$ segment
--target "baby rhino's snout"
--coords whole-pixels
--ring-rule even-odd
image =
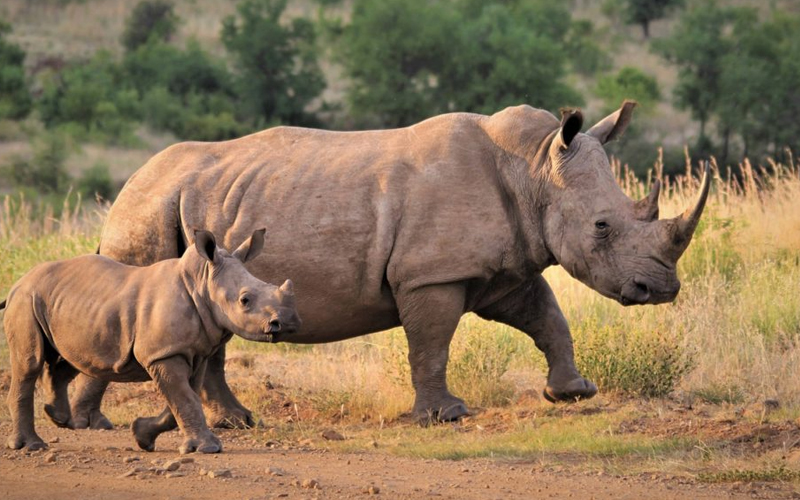
[[[300,327],[302,323],[296,310],[295,305],[293,288],[293,284],[291,280],[286,280],[279,289],[277,295],[279,299],[277,307],[270,309],[271,316],[268,325],[268,333],[279,333],[284,334],[296,332]]]

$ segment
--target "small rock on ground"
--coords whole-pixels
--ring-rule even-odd
[[[167,472],[172,472],[176,471],[180,468],[181,464],[181,460],[173,460],[164,464],[163,469]]]
[[[306,479],[301,482],[301,487],[307,489],[320,489],[320,487],[319,482],[315,479]]]
[[[272,467],[270,467],[266,469],[266,473],[272,476],[274,476],[279,477],[284,475],[284,472],[280,469]]]
[[[208,477],[213,478],[231,478],[232,476],[232,472],[228,469],[220,469],[216,470],[213,470],[209,472],[208,473]]]
[[[321,435],[324,439],[332,441],[341,441],[346,440],[344,436],[338,432],[332,429],[323,431]]]

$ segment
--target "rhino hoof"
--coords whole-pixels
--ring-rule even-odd
[[[34,451],[46,449],[49,447],[37,434],[32,437],[27,437],[20,435],[16,436],[12,437],[7,441],[7,447],[13,450],[17,450],[25,448],[29,451]]]
[[[61,428],[75,429],[72,420],[70,412],[59,412],[55,406],[48,404],[44,405],[44,410],[46,414],[55,425]]]
[[[131,425],[131,430],[139,447],[144,451],[151,452],[155,450],[155,438],[157,434],[154,436],[152,432],[147,428],[151,426],[146,418],[137,418]]]
[[[93,410],[87,414],[82,414],[75,412],[72,419],[73,429],[79,429],[106,430],[113,430],[114,426],[99,410]]]
[[[563,402],[576,402],[582,400],[589,399],[596,395],[597,391],[596,385],[585,379],[580,377],[571,381],[560,388],[555,388],[549,385],[543,390],[543,397],[548,401],[552,403]]]
[[[221,443],[217,437],[213,435],[203,440],[192,438],[186,439],[179,448],[180,455],[196,452],[209,454],[214,453],[219,453],[222,451],[222,447]]]
[[[446,405],[441,405],[433,409],[415,410],[419,424],[424,427],[445,422],[450,422],[458,420],[463,417],[470,415],[465,403],[459,399],[455,399]]]

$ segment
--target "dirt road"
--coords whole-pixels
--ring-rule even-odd
[[[532,498],[625,499],[795,498],[792,486],[778,483],[706,485],[675,477],[626,477],[543,468],[529,462],[484,459],[459,461],[445,461],[404,458],[384,454],[378,449],[371,453],[341,454],[325,450],[270,448],[245,431],[219,431],[226,452],[216,455],[190,455],[184,458],[188,462],[168,466],[169,462],[182,458],[175,452],[181,440],[177,432],[168,433],[158,440],[159,451],[148,453],[137,450],[127,430],[101,431],[71,431],[42,426],[41,436],[51,443],[48,451],[29,453],[6,450],[0,454],[0,499],[66,498],[97,499],[172,499],[353,498],[415,499],[419,498],[464,499],[528,499]],[[9,422],[0,423],[0,436],[8,436]]]

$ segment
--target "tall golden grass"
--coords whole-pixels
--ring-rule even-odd
[[[712,164],[713,187],[703,218],[692,243],[678,265],[684,287],[673,304],[625,308],[578,283],[557,266],[545,272],[572,327],[579,368],[598,379],[605,391],[622,390],[638,394],[665,393],[672,387],[686,397],[741,404],[777,397],[785,407],[800,407],[800,315],[800,173],[795,165],[771,163],[759,168],[745,162],[738,178]],[[313,346],[265,345],[235,340],[231,346],[232,385],[245,404],[257,411],[262,409],[265,373],[273,384],[313,393],[314,410],[325,414],[391,420],[409,409],[413,402],[404,336],[400,328],[343,342]],[[448,375],[451,389],[473,407],[497,407],[541,391],[546,365],[530,339],[509,327],[465,315],[454,338]],[[65,207],[60,218],[24,199],[6,197],[0,211],[0,296],[4,296],[13,282],[36,263],[95,251],[105,209]],[[644,182],[616,162],[613,166],[622,188],[634,198],[644,196],[655,178],[662,180],[661,217],[675,216],[693,203],[700,182],[687,162],[687,174],[673,179],[664,178],[658,165]],[[660,388],[671,375],[676,378],[665,390],[649,391],[621,381],[640,380]],[[0,336],[0,368],[8,365],[4,336]]]

